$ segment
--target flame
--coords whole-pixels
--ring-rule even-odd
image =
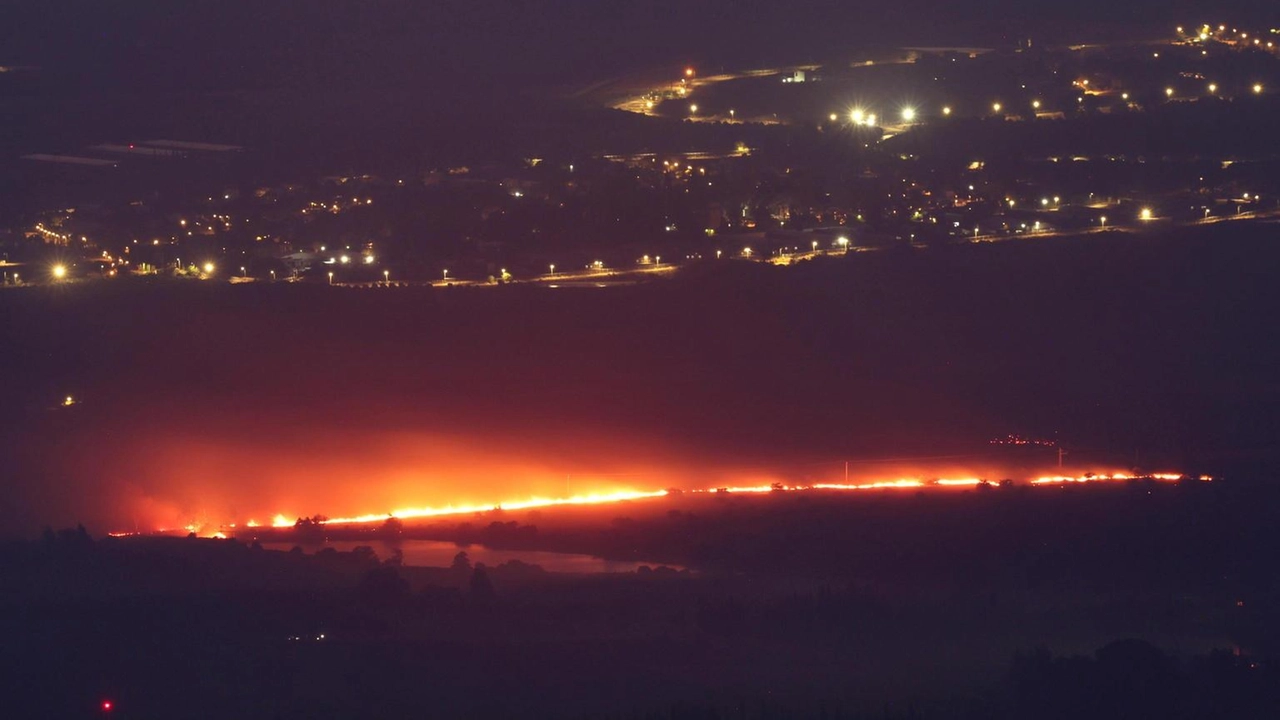
[[[525,500],[488,505],[451,505],[435,508],[430,507],[397,509],[388,514],[369,514],[344,518],[330,518],[324,524],[359,524],[385,521],[390,517],[401,519],[413,519],[482,512],[505,509],[510,510],[522,510],[558,506],[589,505],[613,503],[624,501],[662,497],[668,494],[666,490],[649,492],[633,491],[620,491],[609,493],[596,493],[565,498],[530,498]]]
[[[1125,481],[1143,479],[1148,479],[1165,482],[1177,482],[1191,477],[1176,473],[1157,473],[1145,475],[1136,475],[1120,472],[1107,474],[1088,474],[1081,476],[1049,476],[1041,477],[1031,481],[1031,485],[1069,484],[1080,483]],[[1195,479],[1205,482],[1212,482],[1212,477],[1202,475]]]
[[[381,523],[391,518],[406,520],[481,513],[497,510],[523,510],[552,507],[602,505],[627,501],[661,498],[671,494],[668,490],[644,491],[634,489],[583,494],[560,498],[534,496],[524,499],[491,504],[453,504],[436,507],[411,507],[396,509],[388,513],[372,513],[348,517],[338,517],[320,521],[327,525],[343,525]],[[788,484],[777,482],[766,484],[707,488],[690,490],[691,494],[764,494],[776,492],[902,490],[973,488],[989,484],[988,480],[979,477],[925,478],[902,477],[851,483]],[[1190,479],[1211,482],[1214,478],[1208,475],[1192,476],[1176,473],[1136,474],[1118,471],[1099,474],[1089,473],[1077,476],[1050,475],[1034,478],[1028,482],[1032,487],[1075,484],[1119,482],[1135,480],[1151,480],[1169,483]],[[231,523],[218,530],[207,525],[192,523],[183,527],[184,531],[220,538],[228,536],[224,530],[237,527]],[[285,513],[275,514],[271,527],[286,528],[296,525]],[[257,521],[249,520],[244,524],[250,528],[261,527]],[[120,537],[137,534],[129,532],[116,532],[109,535]]]

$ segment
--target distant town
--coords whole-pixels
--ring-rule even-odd
[[[140,277],[166,277],[227,282],[305,282],[341,286],[570,284],[605,285],[662,276],[690,264],[735,260],[783,264],[824,255],[1156,228],[1280,216],[1276,134],[1267,125],[1280,98],[1279,31],[1202,24],[1181,26],[1161,42],[1042,48],[1029,37],[1005,48],[909,48],[836,64],[704,73],[700,68],[602,81],[565,100],[635,116],[650,125],[616,152],[587,151],[395,172],[376,167],[362,174],[296,175],[272,163],[271,149],[192,140],[116,139],[68,151],[34,149],[20,160],[33,180],[27,206],[0,235],[4,287]]]

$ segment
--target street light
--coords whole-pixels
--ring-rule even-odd
[[[844,253],[847,253],[849,243],[849,239],[844,236],[840,236],[837,240],[837,242],[841,247]]]
[[[952,113],[952,108],[949,106],[944,106],[942,109],[942,113],[944,116],[948,116]]]
[[[52,274],[54,278],[60,280],[65,278],[67,270],[65,266],[61,264],[56,264],[52,269]]]
[[[210,262],[206,262],[203,266],[203,270],[206,275],[212,274],[214,272],[215,268],[214,264]]]
[[[1143,208],[1140,213],[1140,219],[1144,221],[1150,221],[1153,217],[1153,211],[1149,208]]]
[[[1001,103],[997,102],[993,104],[993,112],[997,113],[1001,112],[1002,108],[1002,107]]]
[[[1174,88],[1170,87],[1169,87],[1165,89],[1166,98],[1167,97],[1172,98],[1175,92]]]
[[[1211,94],[1215,94],[1217,90],[1217,86],[1216,83],[1210,83],[1208,86],[1208,92]]]
[[[1038,110],[1041,108],[1041,101],[1037,100],[1033,100],[1032,105],[1033,109]]]
[[[698,106],[695,104],[691,104],[689,108],[690,112],[691,115],[696,114],[698,111]]]
[[[1101,216],[1100,219],[1100,227],[1104,229],[1105,229],[1107,218],[1106,216]]]
[[[332,286],[334,276],[334,272],[330,271],[328,273],[328,284]]]
[[[1252,86],[1252,90],[1254,94],[1261,94],[1264,88],[1262,84],[1259,83]]]
[[[448,275],[448,269],[444,269],[442,273],[443,280],[447,281]]]
[[[240,268],[242,275],[242,277],[247,277],[247,273],[246,268],[245,266],[241,266]]]
[[[914,121],[916,116],[915,108],[907,107],[902,109],[901,114],[903,121],[907,123],[910,123]]]
[[[384,284],[389,284],[389,270],[384,270],[383,272],[384,276]]]
[[[815,240],[813,241],[812,242],[812,246],[813,252],[817,252],[819,242]]]
[[[556,267],[554,263],[553,263],[549,265],[549,274],[555,275],[555,267]]]

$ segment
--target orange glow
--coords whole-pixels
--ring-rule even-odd
[[[498,510],[523,510],[553,507],[605,505],[629,501],[661,498],[670,495],[668,490],[645,491],[619,490],[583,494],[560,498],[538,497],[488,504],[452,504],[436,507],[400,508],[387,513],[371,513],[347,517],[335,517],[321,522],[326,525],[343,525],[381,523],[392,517],[407,520],[482,513]],[[960,488],[976,488],[985,484],[995,487],[997,483],[978,477],[954,478],[913,478],[877,479],[854,483],[830,483],[790,484],[779,482],[755,485],[729,486],[688,490],[693,494],[765,494],[777,492],[832,491],[913,490]],[[1168,483],[1191,479],[1208,482],[1214,479],[1209,475],[1189,476],[1178,473],[1158,473],[1139,475],[1120,471],[1100,474],[1088,473],[1081,475],[1050,475],[1038,477],[1029,481],[1030,486],[1044,486],[1116,482],[1146,479]],[[216,538],[227,537],[223,532],[204,525],[189,524],[184,527],[185,531]],[[271,525],[276,528],[288,528],[296,524],[281,512],[273,518]],[[116,538],[137,533],[120,532],[110,534]],[[245,522],[248,527],[260,527],[256,521]]]
[[[435,508],[410,508],[395,510],[388,514],[368,514],[354,517],[332,518],[324,524],[356,524],[382,522],[391,517],[402,519],[414,519],[483,512],[495,510],[520,510],[569,505],[590,505],[614,503],[623,501],[662,497],[668,494],[666,490],[652,492],[622,491],[607,493],[596,493],[557,499],[553,498],[535,498],[492,505],[452,505]],[[277,520],[283,517],[278,515]]]

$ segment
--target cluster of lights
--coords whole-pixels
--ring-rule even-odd
[[[875,127],[877,118],[875,114],[866,112],[860,108],[856,108],[851,111],[850,116],[851,122],[856,126]]]

